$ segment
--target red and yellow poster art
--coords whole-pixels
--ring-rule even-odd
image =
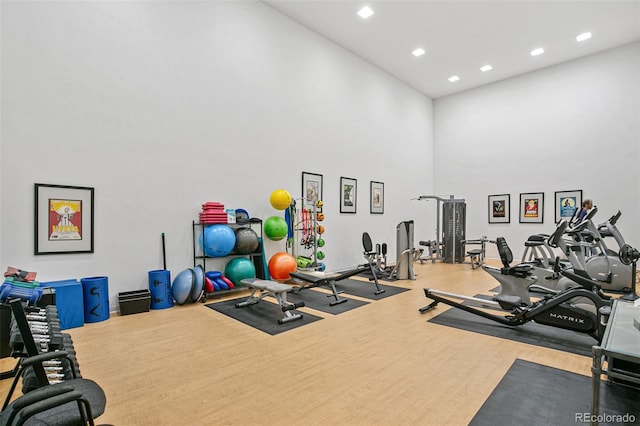
[[[82,200],[53,199],[49,199],[49,224],[48,240],[82,240]]]
[[[539,217],[539,199],[535,198],[531,198],[529,199],[525,199],[524,213],[524,217],[527,218],[535,218]]]

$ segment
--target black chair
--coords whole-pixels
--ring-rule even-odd
[[[59,383],[50,384],[43,363],[56,359],[68,359],[68,353],[64,351],[57,351],[40,353],[37,347],[29,326],[22,302],[18,298],[9,302],[17,325],[19,329],[28,356],[22,359],[15,377],[0,412],[0,426],[24,425],[29,426],[51,426],[94,425],[94,419],[104,413],[106,402],[106,396],[98,384],[91,380],[79,378],[74,368],[69,369],[73,378]],[[19,379],[30,369],[34,372],[38,384],[37,388],[10,402]]]

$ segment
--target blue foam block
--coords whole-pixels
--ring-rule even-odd
[[[74,279],[63,280],[46,282],[40,282],[40,287],[50,287],[55,290],[56,304],[60,321],[60,326],[61,330],[84,326],[84,313],[83,290],[80,280]]]

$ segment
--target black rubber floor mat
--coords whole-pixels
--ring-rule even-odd
[[[516,359],[502,379],[469,424],[475,426],[516,425],[566,425],[589,424],[591,401],[591,377],[566,371],[519,359]],[[610,385],[600,382],[600,402],[599,406],[600,424],[632,424],[640,421],[640,391],[619,385]],[[628,421],[622,421],[626,414]]]

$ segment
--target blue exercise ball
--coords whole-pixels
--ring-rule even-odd
[[[221,224],[213,224],[205,227],[203,232],[199,236],[199,246],[206,256],[213,257],[222,257],[228,255],[233,249],[236,243],[236,239],[234,231],[227,225]]]
[[[235,285],[240,285],[242,279],[251,278],[256,278],[256,271],[255,266],[252,261],[247,258],[239,257],[240,258],[235,258],[228,262],[225,268],[224,275],[227,278]]]
[[[174,279],[171,288],[173,297],[177,304],[182,305],[191,300],[190,298],[191,294],[194,289],[196,282],[196,277],[194,272],[192,268],[181,271]]]

